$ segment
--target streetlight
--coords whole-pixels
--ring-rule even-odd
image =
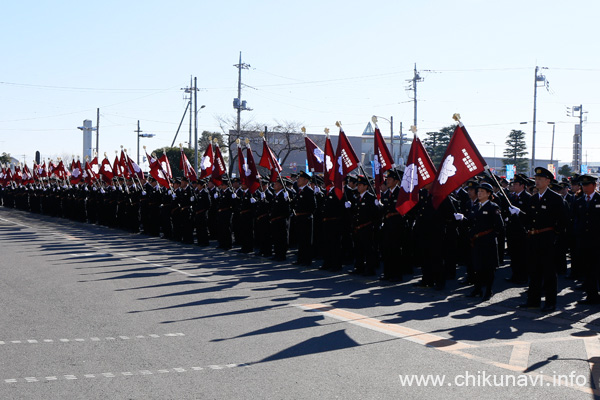
[[[390,140],[391,152],[392,160],[394,159],[394,155],[393,134],[393,116],[392,116],[388,119],[384,117],[374,115],[373,114],[372,119],[375,124],[377,122],[377,118],[380,118],[385,120],[390,123]],[[400,143],[400,157],[401,155],[402,137]]]
[[[137,163],[139,166],[140,160],[139,162],[140,148],[140,137],[147,138],[151,138],[155,136],[155,134],[145,133],[141,133],[139,121],[138,119],[136,134],[137,132]]]
[[[200,107],[201,108],[196,110],[195,115],[195,119],[194,136],[195,140],[193,141],[195,142],[194,149],[194,163],[195,171],[197,174],[198,170],[198,135],[197,126],[198,112],[204,108],[205,108],[205,104]]]
[[[553,156],[554,145],[555,129],[555,122],[547,122],[547,124],[551,124],[553,127],[552,136],[551,153],[551,164],[554,165]]]
[[[492,144],[494,148],[494,172],[496,172],[496,153],[495,149],[496,147],[494,142],[486,142],[487,145]]]

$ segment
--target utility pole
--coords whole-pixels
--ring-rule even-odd
[[[198,169],[198,139],[197,118],[198,120],[197,111],[198,113],[197,106],[197,79],[198,78],[194,77],[194,88],[193,86],[194,94],[194,148],[194,160],[195,172],[197,175]]]
[[[189,95],[188,102],[188,107],[186,107],[186,111],[189,106],[190,113],[189,120],[189,133],[188,148],[192,148],[192,132],[193,116],[191,110],[192,112],[192,96],[191,92],[196,90],[196,86],[192,87],[192,78],[190,75],[190,86],[188,87],[183,88],[180,90],[184,90],[185,93]]]
[[[573,159],[572,164],[573,172],[580,173],[582,162],[582,135],[583,121],[585,123],[584,114],[588,112],[583,111],[583,105],[575,106],[567,108],[567,116],[575,117],[579,117],[579,124],[575,126],[575,133],[573,139]]]
[[[242,52],[240,51],[239,59],[239,63],[234,65],[234,67],[238,68],[238,94],[237,98],[235,98],[233,103],[234,107],[237,111],[237,123],[236,127],[238,139],[241,135],[241,111],[247,110],[251,112],[251,108],[247,108],[247,102],[241,100],[241,77],[242,69],[249,69],[251,65],[242,63]]]
[[[545,67],[541,67],[535,66],[534,89],[534,97],[532,131],[532,148],[531,171],[531,176],[534,176],[535,162],[536,162],[535,157],[536,128],[537,106],[537,92],[538,82],[542,82],[542,86],[546,86],[547,91],[549,82],[547,81],[545,76],[538,72],[542,69],[548,69]]]
[[[99,153],[99,108],[97,108],[97,116],[96,135],[96,155],[100,154]]]
[[[419,74],[419,73],[416,68],[416,64],[415,62],[414,69],[414,75],[412,79],[408,80],[409,84],[407,90],[415,92],[414,93],[413,99],[414,107],[414,113],[413,124],[416,128],[417,124],[417,84],[418,82],[422,82],[424,80]]]
[[[137,130],[135,131],[137,135],[137,164],[139,165],[139,152],[140,145],[139,141],[140,135],[142,131],[140,128],[140,122],[138,119],[137,124]]]

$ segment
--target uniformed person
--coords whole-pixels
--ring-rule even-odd
[[[194,215],[194,222],[197,241],[197,246],[209,246],[208,216],[208,212],[211,206],[211,198],[210,193],[206,187],[206,180],[202,179],[195,181],[193,209]]]
[[[290,200],[290,196],[280,180],[273,183],[274,196],[272,202],[269,216],[270,220],[271,236],[274,255],[272,259],[275,261],[285,261],[289,243],[289,218],[291,213]]]
[[[293,201],[294,212],[293,217],[296,231],[297,251],[297,259],[293,264],[305,266],[310,266],[312,262],[313,214],[316,208],[316,201],[314,192],[309,184],[311,177],[304,171],[299,171],[297,179],[297,191]]]
[[[353,205],[350,201],[346,201],[345,206],[352,210],[352,226],[354,249],[354,270],[350,273],[368,276],[375,275],[379,262],[378,255],[375,250],[374,234],[375,232],[375,225],[380,217],[379,203],[374,195],[368,191],[369,187],[369,182],[367,177],[361,175],[357,177],[357,196]]]
[[[489,183],[481,183],[477,189],[478,203],[474,211],[469,215],[470,230],[469,234],[472,248],[472,260],[474,275],[474,290],[467,296],[472,297],[483,296],[482,301],[489,300],[492,295],[492,287],[496,268],[499,266],[498,245],[498,237],[503,228],[503,223],[500,209],[498,205],[492,201],[494,189]],[[481,291],[485,287],[485,292]]]
[[[223,175],[219,191],[214,194],[213,197],[216,201],[218,205],[217,212],[218,245],[218,247],[224,250],[229,250],[232,246],[232,239],[231,222],[234,203],[237,197],[235,193],[230,189],[227,177]]]
[[[242,253],[249,253],[253,251],[254,241],[254,213],[256,201],[246,184],[242,183],[240,189],[236,194],[238,202],[239,212],[238,222],[239,226],[239,236],[238,240],[241,247],[239,251]]]
[[[403,243],[402,242],[402,217],[396,209],[396,205],[400,190],[400,176],[398,171],[392,169],[387,172],[386,179],[386,186],[387,190],[381,195],[381,211],[383,218],[380,240],[381,244],[381,253],[383,265],[383,273],[379,279],[394,282],[398,282],[402,280],[402,267],[401,263],[406,260],[401,260]]]
[[[600,264],[597,259],[597,249],[600,242],[600,193],[596,192],[597,177],[590,175],[582,175],[579,179],[582,189],[583,195],[576,200],[573,207],[574,223],[574,230],[576,241],[576,250],[584,276],[584,289],[587,297],[577,303],[586,305],[600,304],[600,296],[598,291],[600,278]]]
[[[526,284],[528,279],[527,266],[527,241],[526,216],[522,212],[521,214],[512,214],[507,218],[506,229],[507,246],[510,259],[511,276],[505,279],[509,282],[515,284]],[[511,193],[509,197],[511,204],[521,210],[527,210],[531,195],[526,191],[527,177],[523,175],[516,174],[511,186]]]
[[[542,293],[546,299],[542,311],[551,312],[556,309],[557,293],[557,267],[553,250],[556,244],[558,236],[564,234],[568,219],[567,209],[562,197],[549,188],[553,175],[550,171],[541,167],[535,167],[535,185],[537,193],[532,196],[526,210],[521,210],[513,205],[510,210],[513,215],[522,212],[526,215],[526,225],[528,229],[528,248],[530,271],[529,288],[527,294],[527,302],[521,305],[522,308],[540,308]]]

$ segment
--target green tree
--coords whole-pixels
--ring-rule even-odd
[[[11,161],[11,157],[9,153],[3,152],[1,156],[0,154],[0,163],[4,164],[12,162]]]
[[[566,165],[561,166],[558,171],[558,174],[563,176],[565,177],[569,177],[573,174],[569,165],[565,164]]]
[[[167,154],[167,157],[169,161],[173,177],[176,178],[183,176],[183,171],[179,167],[180,160],[181,156],[181,152],[180,147],[167,147],[165,148],[160,148],[153,151],[153,155],[154,154],[159,157],[162,156],[163,152]],[[194,151],[193,149],[183,148],[185,154],[193,168],[195,160],[193,155]]]
[[[526,151],[525,132],[518,130],[511,130],[505,143],[506,147],[504,154],[503,165],[516,165],[516,173],[528,173],[528,162],[525,156],[529,153]]]
[[[214,139],[217,139],[218,146],[222,148],[226,146],[223,135],[222,133],[216,132],[203,131],[200,138],[198,139],[198,143],[199,157],[202,157],[209,143],[214,143]]]
[[[423,144],[430,156],[434,165],[438,166],[441,164],[443,156],[447,148],[451,138],[456,128],[456,124],[442,128],[436,132],[427,132],[428,138],[423,139]]]

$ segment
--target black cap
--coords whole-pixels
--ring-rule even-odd
[[[176,178],[174,182],[176,184],[181,184],[181,180],[180,178]]]
[[[554,179],[554,175],[548,170],[542,167],[536,167],[535,170],[535,177],[543,177],[549,179]]]
[[[518,183],[524,185],[528,185],[529,181],[528,183],[529,180],[525,175],[521,174],[516,174],[514,178],[514,183]]]
[[[389,169],[387,173],[386,178],[391,178],[396,180],[400,180],[400,176],[398,172],[399,171],[397,171],[393,169]]]
[[[180,178],[180,181],[184,181],[189,182],[189,181],[188,177],[184,176]]]
[[[464,186],[468,189],[474,189],[476,190],[479,186],[479,185],[476,181],[472,180],[466,182],[466,186]]]
[[[369,181],[368,178],[362,175],[358,175],[356,179],[357,184],[369,185]]]
[[[586,175],[582,175],[579,177],[580,185],[596,184],[598,178],[596,176],[588,174],[584,174]]]
[[[297,175],[299,177],[305,178],[310,180],[311,178],[311,177],[308,173],[304,171],[300,171]]]
[[[236,177],[232,178],[231,181],[233,183],[237,183],[235,182],[239,183],[240,182],[240,178]]]
[[[487,183],[481,183],[478,187],[478,189],[484,189],[489,192],[492,193],[494,192],[494,190],[491,184]]]
[[[351,176],[350,174],[346,176],[346,181],[349,182],[357,183],[357,176],[352,174]]]
[[[300,175],[297,173],[291,173],[290,176],[292,178],[296,178]]]

